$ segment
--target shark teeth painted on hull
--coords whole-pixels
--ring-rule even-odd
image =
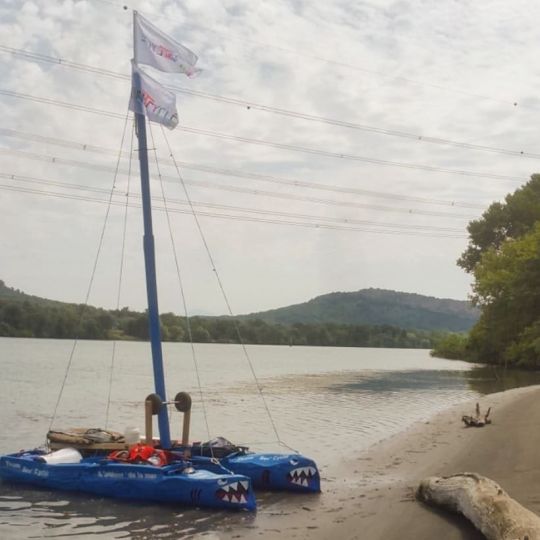
[[[243,504],[247,503],[246,495],[248,494],[250,486],[249,485],[249,481],[238,481],[223,486],[219,488],[216,492],[216,496],[222,500],[230,503]]]
[[[288,473],[287,477],[290,483],[303,487],[309,487],[309,480],[315,476],[317,472],[315,467],[307,466],[305,467],[300,467],[292,470]]]

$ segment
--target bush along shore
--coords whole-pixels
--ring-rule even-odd
[[[299,323],[288,325],[267,323],[261,320],[237,320],[227,317],[194,317],[190,319],[189,330],[185,318],[171,313],[161,314],[161,328],[164,341],[181,342],[226,343],[239,343],[238,333],[246,344],[333,346],[408,348],[430,348],[442,338],[443,332],[416,330],[405,330],[387,325],[310,324]],[[27,337],[40,338],[118,340],[148,340],[148,314],[132,311],[127,308],[119,310],[106,310],[94,307],[56,302],[40,302],[0,299],[0,337]]]

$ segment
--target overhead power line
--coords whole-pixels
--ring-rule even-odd
[[[307,113],[270,106],[250,101],[190,89],[173,85],[163,85],[172,90],[196,97],[234,105],[253,110],[257,110],[293,118],[351,129],[366,132],[401,138],[421,142],[449,146],[469,150],[473,150],[511,156],[540,159],[540,154],[517,150],[478,144],[398,130],[368,125],[320,116]],[[130,80],[130,75],[107,70],[84,64],[73,62],[66,59],[53,57],[20,49],[0,45],[0,50],[24,59],[55,64],[68,68],[123,80]]]
[[[203,135],[216,138],[235,141],[281,149],[297,152],[312,154],[327,157],[363,162],[379,166],[386,166],[420,170],[431,172],[438,172],[468,176],[476,176],[476,173],[468,171],[425,165],[372,158],[344,153],[333,152],[301,146],[262,140],[245,137],[185,126],[180,126],[180,130],[190,133]],[[491,178],[498,177],[498,175],[492,175]]]
[[[402,81],[417,86],[435,89],[441,91],[454,94],[458,94],[477,99],[493,101],[513,108],[519,104],[513,99],[502,99],[457,88],[452,88],[446,85],[423,81],[400,75],[390,75],[386,72],[363,67],[357,64],[353,64],[332,58],[322,56],[278,45],[274,43],[265,43],[250,39],[234,33],[230,33],[216,32],[225,36],[229,39],[233,39],[245,43],[250,43],[260,48],[271,49],[291,55],[308,58],[319,61],[323,63],[351,70],[374,75],[384,78],[384,80]],[[116,2],[112,0],[97,0],[107,4],[122,9],[123,14],[128,9],[132,11],[134,9],[121,2]],[[155,13],[146,13],[138,11],[149,18],[159,18],[169,21],[171,17]],[[190,21],[190,25],[208,32],[216,33],[215,29]],[[520,106],[523,108],[539,110],[538,108],[527,106]],[[177,22],[185,24],[185,21],[176,20]]]
[[[234,135],[184,126],[177,126],[177,130],[195,134],[227,140],[269,147],[325,157],[363,162],[378,166],[394,167],[474,177],[481,177],[486,175],[471,171],[432,166],[412,163],[400,162],[372,158],[350,154],[327,151],[303,146],[238,136]],[[40,97],[4,89],[0,89],[0,94],[16,98],[37,102],[114,118],[123,119],[122,114],[91,107],[64,102],[48,98]],[[501,180],[509,180],[509,176],[490,174],[489,178]],[[514,181],[516,177],[511,177]]]
[[[359,195],[387,199],[409,201],[423,204],[482,209],[486,206],[467,202],[406,195],[388,192],[383,192],[352,187],[318,183],[288,178],[279,177],[231,169],[222,168],[180,161],[175,162],[184,169],[194,170],[216,174],[256,180],[275,184],[306,188],[318,190]],[[94,153],[111,155],[116,152],[112,149],[100,146],[31,133],[0,127],[0,135],[36,142],[49,144]],[[158,157],[161,164],[173,166],[172,160],[164,157]],[[508,179],[526,182],[527,178],[514,177],[508,177]],[[128,152],[123,152],[123,157],[128,157]]]
[[[377,211],[405,213],[411,215],[436,216],[457,219],[473,219],[477,216],[458,214],[452,212],[432,211],[399,207],[393,207],[363,203],[347,200],[346,201],[275,192],[220,184],[192,179],[184,182],[195,187],[209,188],[209,189],[276,198],[284,200],[292,200],[334,206],[339,206],[355,208],[363,208]],[[26,159],[46,162],[58,165],[65,165],[78,167],[110,173],[112,170],[110,166],[84,162],[53,156],[11,149],[0,148],[0,154],[6,154],[17,155]],[[163,181],[178,183],[177,177],[162,175]],[[119,170],[119,174],[127,174],[127,170]]]
[[[316,223],[297,221],[293,221],[288,219],[280,220],[267,218],[210,212],[198,211],[197,214],[200,217],[207,217],[238,221],[252,222],[291,226],[333,230],[359,232],[365,232],[378,234],[397,235],[407,235],[425,237],[466,239],[466,235],[450,234],[422,231],[416,231],[393,229],[385,230],[362,227],[353,227],[342,225],[323,223]],[[0,184],[0,189],[9,191],[44,196],[70,200],[74,200],[102,204],[109,204],[108,201],[94,197],[38,190]],[[169,212],[192,215],[191,209],[169,209]],[[109,203],[113,206],[126,206],[125,201],[114,201],[114,200]],[[157,211],[165,211],[165,207],[159,206],[152,208]],[[141,206],[131,202],[127,206],[138,208]]]
[[[450,233],[463,233],[463,228],[457,228],[410,224],[398,224],[352,218],[337,218],[329,216],[312,215],[289,212],[251,208],[192,200],[191,204],[198,208],[209,208],[244,213],[293,218],[322,222],[326,221],[336,223],[356,225],[366,225],[389,228],[432,231]],[[0,178],[11,180],[18,183],[27,183],[51,186],[67,190],[94,192],[109,195],[110,189],[86,185],[50,180],[42,178],[0,172]],[[152,201],[165,203],[170,209],[170,205],[190,205],[189,201],[181,199],[168,197],[152,197]],[[126,194],[117,190],[113,195],[125,200]],[[130,198],[141,199],[140,194],[129,193]]]

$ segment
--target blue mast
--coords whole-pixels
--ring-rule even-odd
[[[156,394],[161,398],[162,402],[166,402],[166,396],[164,376],[158,301],[155,260],[155,253],[152,218],[146,131],[145,115],[134,111],[136,126],[136,132],[138,140],[138,152],[140,167],[142,198],[144,229],[144,252],[149,321],[149,332],[150,336],[155,389]],[[158,414],[158,423],[161,446],[166,449],[171,447],[171,442],[167,406],[162,405]],[[141,96],[141,85],[140,76],[137,72],[133,72],[132,91]]]

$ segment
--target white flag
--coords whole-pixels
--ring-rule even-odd
[[[175,94],[164,88],[160,83],[153,79],[138,68],[132,60],[132,90],[129,108],[133,112],[141,114],[145,114],[149,121],[160,123],[172,130],[178,125],[178,116],[176,108],[176,98]]]
[[[180,72],[192,77],[198,74],[201,70],[195,67],[198,58],[193,52],[159,30],[151,23],[135,11],[134,16],[134,50],[135,62],[138,64],[145,64],[165,72]]]

